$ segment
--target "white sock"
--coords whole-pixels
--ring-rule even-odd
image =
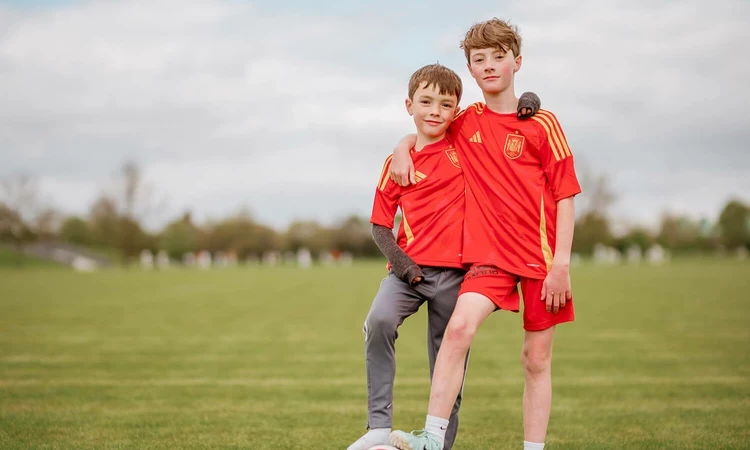
[[[445,438],[446,431],[450,420],[439,418],[439,417],[427,415],[426,417],[425,430],[430,433],[438,437],[442,448]]]
[[[524,450],[543,450],[545,444],[543,443],[533,443],[535,442],[524,441]]]

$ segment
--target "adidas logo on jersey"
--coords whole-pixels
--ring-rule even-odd
[[[469,140],[470,142],[475,143],[482,143],[482,140],[479,131],[477,131]]]

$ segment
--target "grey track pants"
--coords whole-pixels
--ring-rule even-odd
[[[424,279],[420,284],[413,288],[398,278],[392,273],[383,280],[366,319],[364,327],[368,394],[368,417],[367,428],[392,428],[392,412],[393,390],[396,369],[395,362],[395,342],[398,336],[398,328],[405,319],[417,312],[420,306],[426,302],[428,306],[428,351],[431,379],[433,372],[436,358],[447,325],[456,304],[458,292],[465,272],[458,269],[423,267]],[[443,449],[450,450],[454,442],[458,426],[458,412],[461,402],[463,388],[461,390],[452,411]]]

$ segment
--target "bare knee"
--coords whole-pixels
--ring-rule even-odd
[[[541,349],[524,348],[521,355],[521,362],[524,372],[527,377],[534,377],[546,374],[550,371],[551,365],[551,350]]]
[[[455,314],[451,318],[445,332],[443,345],[453,346],[463,348],[469,348],[476,333],[476,327],[468,321],[465,317]]]

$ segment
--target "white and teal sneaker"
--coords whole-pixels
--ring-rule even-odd
[[[390,444],[401,450],[442,450],[443,445],[437,436],[422,429],[409,433],[399,430],[393,431],[390,435]]]

